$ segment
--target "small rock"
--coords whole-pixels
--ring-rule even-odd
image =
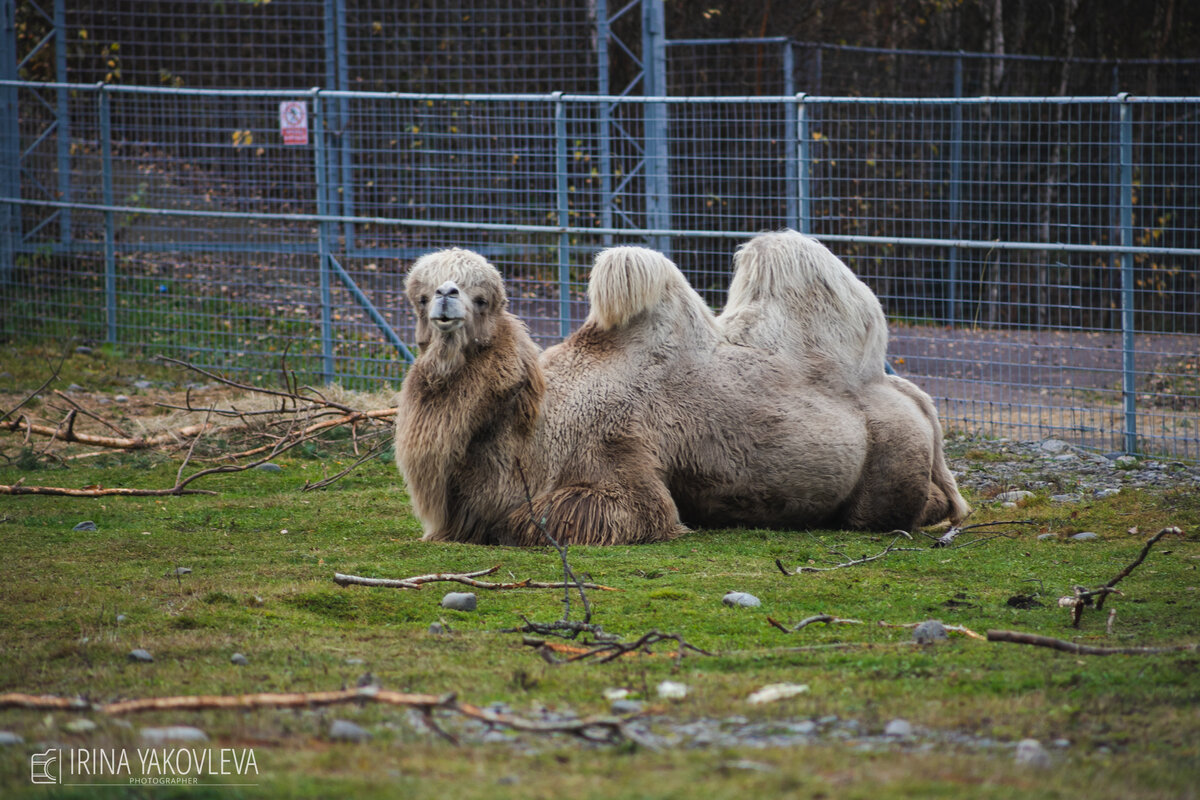
[[[602,691],[603,697],[611,702],[626,699],[632,692],[626,688],[609,688]]]
[[[148,380],[142,379],[143,380],[138,380],[133,383],[133,387],[140,390],[145,390],[153,388],[154,383]]]
[[[1064,749],[1069,747],[1071,743],[1069,739],[1064,738],[1060,738],[1053,741],[1053,746],[1059,749]]]
[[[247,666],[250,662],[246,656],[239,652],[240,653],[235,653],[231,656],[230,660],[233,665],[242,666]]]
[[[1099,489],[1094,492],[1094,496],[1099,499],[1102,499],[1118,495],[1121,490],[1114,488],[1105,488],[1103,489]]]
[[[1048,540],[1057,538],[1057,534],[1051,533],[1045,533],[1037,536],[1037,540]]]
[[[948,634],[943,624],[937,620],[928,620],[921,623],[913,629],[912,638],[914,642],[921,644],[928,644],[940,640],[948,639]]]
[[[1130,470],[1135,469],[1138,465],[1138,460],[1136,457],[1129,455],[1121,455],[1113,461],[1113,467],[1119,470]]]
[[[477,607],[477,599],[475,593],[468,593],[450,592],[445,595],[441,602],[441,607],[451,610],[466,611],[475,611]]]
[[[663,680],[657,687],[657,693],[660,698],[672,700],[685,698],[688,693],[688,687],[684,684],[667,680]]]
[[[768,703],[809,692],[808,684],[795,684],[781,683],[767,685],[752,693],[747,699],[749,703],[755,705]]]
[[[71,383],[68,387],[68,391],[73,392],[81,392],[85,391],[84,387],[76,383]]]
[[[1073,540],[1083,541],[1097,539],[1098,535],[1093,532],[1081,532],[1068,537]]]
[[[153,662],[153,657],[149,652],[140,648],[138,648],[131,651],[128,655],[129,660],[137,662],[148,663]]]
[[[113,397],[113,401],[117,403],[126,403],[129,401],[129,397],[123,394],[119,394]]]
[[[811,735],[816,733],[818,728],[817,723],[811,720],[802,720],[792,725],[792,732],[802,735]]]
[[[266,462],[256,466],[256,469],[268,472],[282,472],[282,467],[276,464],[270,462]]]
[[[1060,439],[1048,439],[1041,442],[1040,447],[1044,452],[1051,454],[1056,454],[1063,453],[1069,450],[1071,446],[1069,443]]]
[[[1015,759],[1018,764],[1036,768],[1048,768],[1052,763],[1049,755],[1037,739],[1024,739],[1018,743],[1015,754]]]
[[[75,353],[82,355],[93,355],[95,350],[91,347],[84,345],[75,347]]]
[[[1034,493],[1026,490],[1012,490],[1001,493],[995,497],[995,502],[1006,503],[1016,503],[1034,497]]]
[[[643,704],[635,700],[621,699],[612,702],[610,708],[613,714],[631,714],[638,713],[643,709]]]
[[[428,632],[433,635],[440,635],[448,633],[448,629],[442,622],[435,622],[430,624]]]
[[[1052,495],[1051,498],[1052,502],[1061,503],[1072,503],[1079,502],[1081,498],[1076,494],[1059,494],[1057,495]]]
[[[10,746],[22,744],[24,741],[23,737],[10,731],[0,730],[0,746]]]
[[[356,666],[361,665],[365,663],[364,659],[360,658],[346,658],[344,664],[351,666]]]
[[[75,531],[96,531],[98,528],[95,522],[90,520],[86,520],[75,525],[73,529]]]
[[[756,597],[748,593],[733,591],[724,595],[722,602],[726,605],[734,607],[756,607],[761,606],[761,601]]]
[[[125,614],[118,614],[115,619],[116,623],[120,624],[126,621],[127,618]]]
[[[140,732],[140,736],[143,741],[153,744],[162,744],[167,742],[176,741],[194,742],[207,741],[208,737],[205,732],[197,728],[189,726],[168,726],[159,728],[143,728]]]
[[[884,733],[885,736],[901,738],[908,737],[913,734],[913,727],[909,722],[903,719],[897,718],[889,722],[885,728]]]
[[[363,742],[372,738],[371,733],[363,728],[352,722],[339,719],[335,719],[332,723],[329,730],[329,738],[335,741],[358,742]]]
[[[87,733],[97,729],[97,724],[90,719],[80,718],[68,722],[62,726],[64,730],[70,733]]]

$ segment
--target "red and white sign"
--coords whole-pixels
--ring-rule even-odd
[[[280,105],[279,117],[280,121],[280,130],[284,145],[305,145],[309,143],[308,130],[307,101],[282,101]]]

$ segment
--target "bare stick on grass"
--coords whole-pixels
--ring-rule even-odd
[[[1187,644],[1150,647],[1103,647],[1086,645],[1046,636],[1006,630],[988,630],[987,635],[987,642],[1004,642],[1045,647],[1077,655],[1150,655],[1178,652],[1200,651],[1200,644]]]

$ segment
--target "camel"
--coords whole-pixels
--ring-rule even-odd
[[[790,230],[761,234],[737,248],[727,304],[717,320],[728,342],[768,350],[792,362],[809,382],[855,395],[870,422],[873,440],[868,470],[879,470],[881,479],[892,472],[885,459],[916,463],[932,455],[929,464],[930,494],[924,525],[948,518],[955,524],[967,516],[969,509],[944,458],[942,426],[931,397],[910,381],[884,371],[889,331],[882,307],[872,290],[818,240]]]
[[[663,541],[686,532],[685,524],[710,527],[905,529],[932,521],[929,469],[934,447],[925,428],[890,432],[898,453],[870,449],[889,420],[867,418],[855,397],[808,382],[788,358],[728,342],[712,312],[668,258],[645,248],[617,247],[598,254],[588,289],[591,311],[581,327],[563,342],[540,353],[522,322],[508,311],[503,281],[490,262],[469,250],[451,249],[426,255],[413,264],[405,288],[416,314],[419,354],[400,391],[396,432],[396,459],[427,540],[516,545],[543,544],[545,532],[564,544],[626,544]]]

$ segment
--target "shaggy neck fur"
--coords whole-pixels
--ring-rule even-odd
[[[545,388],[544,377],[538,362],[538,349],[518,319],[502,311],[492,337],[486,341],[468,339],[462,328],[448,334],[435,331],[402,386],[400,406],[404,413],[397,420],[397,463],[408,484],[415,512],[422,521],[427,539],[445,539],[454,530],[455,540],[485,543],[496,538],[495,524],[523,494],[515,465],[520,462],[529,482],[538,482],[537,461],[528,453]],[[488,447],[474,446],[486,439]]]

